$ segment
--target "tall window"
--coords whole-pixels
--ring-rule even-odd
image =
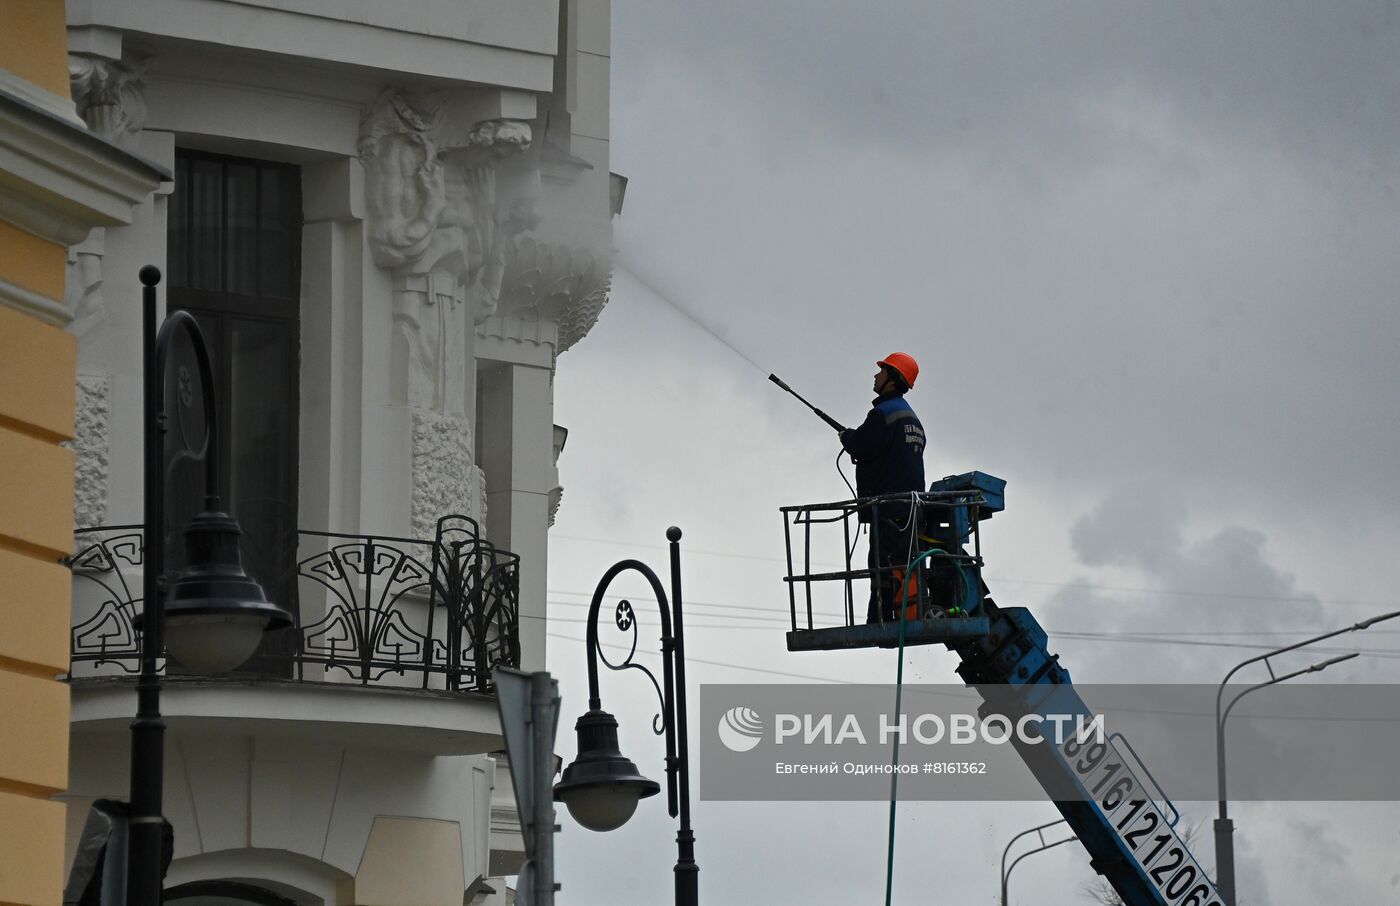
[[[220,419],[220,490],[224,506],[241,525],[245,567],[282,606],[293,606],[297,512],[297,449],[299,394],[300,173],[296,166],[189,151],[176,151],[176,186],[168,205],[168,303],[171,309],[185,309],[197,318],[211,352]],[[181,355],[187,356],[187,374],[193,370],[188,350],[177,350],[169,372],[175,416],[168,428],[167,446],[173,451],[190,439],[181,433],[200,434],[181,422],[201,423],[198,402],[180,388]],[[200,503],[202,464],[176,466],[170,507],[173,527],[182,527]],[[183,563],[183,539],[170,538],[172,563]],[[284,640],[263,653],[272,656],[290,640]]]

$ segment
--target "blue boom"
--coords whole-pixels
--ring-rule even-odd
[[[935,548],[949,556],[938,558],[937,570],[957,570],[956,581],[941,583],[953,598],[907,617],[905,639],[910,644],[941,642],[961,658],[957,673],[984,696],[983,714],[1002,714],[1016,721],[1032,715],[1069,715],[1080,719],[1069,725],[1033,721],[1044,741],[1034,745],[1013,734],[1013,745],[1091,856],[1091,865],[1106,878],[1128,906],[1223,906],[1223,899],[1175,829],[1179,815],[1121,734],[1105,735],[1049,647],[1045,631],[1026,608],[1000,608],[988,595],[980,577],[980,547],[970,556],[962,546],[976,537],[977,523],[1004,508],[1004,480],[973,471],[934,482],[925,498],[921,549]],[[790,651],[890,645],[898,623],[812,629],[809,606],[808,628],[799,628],[795,596],[792,631],[787,636]],[[794,524],[811,524],[832,519],[812,515],[830,511],[834,505],[785,509],[800,514]],[[789,568],[790,586],[840,577],[836,574],[795,576]],[[937,580],[929,576],[924,583],[932,588]],[[889,499],[887,506],[909,497]]]

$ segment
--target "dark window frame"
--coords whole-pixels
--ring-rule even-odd
[[[295,612],[295,549],[299,505],[301,401],[301,262],[303,217],[299,166],[181,148],[176,150],[176,189],[167,212],[168,260],[167,306],[170,311],[185,310],[196,316],[204,329],[214,370],[215,396],[218,402],[221,471],[217,481],[224,508],[238,517],[239,501],[232,498],[235,440],[232,431],[236,396],[234,345],[240,325],[268,325],[276,330],[278,344],[287,344],[291,354],[277,365],[290,386],[280,384],[259,403],[275,408],[287,436],[277,446],[283,455],[280,467],[262,472],[262,481],[285,490],[286,500],[274,500],[274,511],[285,506],[287,517],[264,523],[274,527],[272,537],[253,537],[244,518],[244,566],[265,584],[268,595]],[[242,282],[262,291],[268,280],[275,295],[232,291],[231,216],[229,207],[230,171],[234,167],[253,170],[252,204],[250,233],[243,233],[244,251],[252,250],[251,271],[243,259]],[[285,673],[296,634],[267,639],[243,672]],[[211,239],[213,216],[197,217],[197,194],[192,176],[197,165],[208,169],[216,165],[219,183],[217,235]],[[265,187],[276,196],[277,221],[268,227]],[[200,276],[209,274],[218,269],[218,288],[190,286]],[[268,252],[280,250],[282,257],[271,264],[277,269],[275,279],[268,278]],[[196,505],[196,501],[181,501],[180,509]]]
[[[187,237],[183,244],[186,258],[183,268],[169,267],[172,277],[166,291],[169,310],[187,310],[200,317],[222,321],[229,316],[285,324],[296,355],[293,369],[299,376],[301,343],[300,294],[302,204],[299,178],[300,168],[294,165],[195,150],[177,149],[177,176],[188,173],[189,161],[217,162],[222,168],[220,256],[224,258],[228,231],[228,186],[227,171],[230,164],[255,167],[259,174],[257,196],[260,211],[263,170],[276,171],[293,176],[294,195],[287,202],[297,216],[289,225],[296,236],[295,253],[291,257],[291,285],[296,289],[294,297],[266,297],[228,291],[229,267],[220,262],[220,290],[195,288],[175,282],[194,272],[195,244]],[[230,398],[233,378],[232,332],[221,329],[212,339],[210,351],[215,367],[216,398],[225,402]],[[299,456],[300,392],[299,380],[289,396],[281,399],[289,406],[295,428],[290,439],[291,485],[296,487]],[[220,423],[218,427],[225,444],[231,442],[232,406],[226,404],[219,407]],[[231,457],[222,454],[223,469],[218,481],[221,495],[228,499],[231,480],[228,470]],[[193,223],[194,191],[171,195],[185,204],[184,219],[187,224]],[[262,242],[256,242],[257,256],[262,256]],[[260,262],[255,262],[254,269],[258,271]]]

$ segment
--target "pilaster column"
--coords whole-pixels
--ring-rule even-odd
[[[487,477],[487,534],[493,541],[520,555],[520,632],[523,670],[544,669],[545,639],[547,532],[551,491],[554,487],[552,373],[548,366],[501,362],[484,371],[480,377],[480,458]]]

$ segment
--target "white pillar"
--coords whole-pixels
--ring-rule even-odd
[[[363,388],[363,274],[365,266],[363,227],[363,174],[358,161],[344,158],[305,166],[302,175],[304,221],[302,244],[300,461],[299,466],[299,527],[354,532],[361,530],[361,448]]]
[[[479,377],[478,458],[486,474],[488,512],[486,534],[492,542],[520,555],[520,633],[522,656],[521,669],[544,670],[547,557],[547,534],[550,492],[555,485],[552,460],[553,410],[551,369],[538,365],[483,362]]]

